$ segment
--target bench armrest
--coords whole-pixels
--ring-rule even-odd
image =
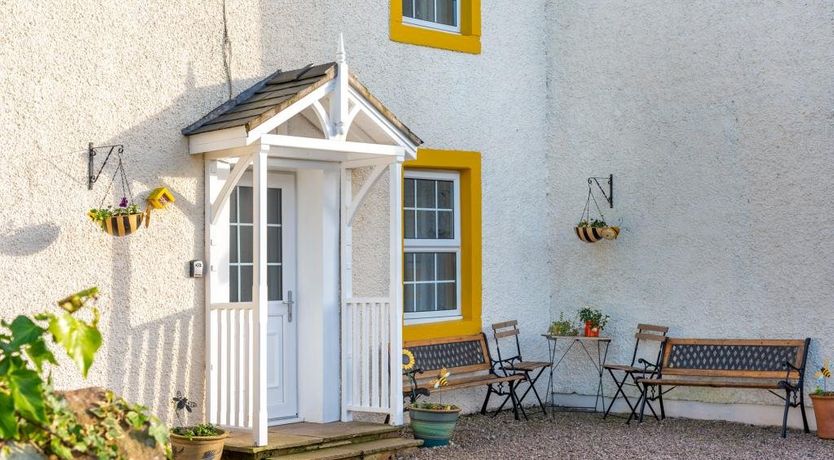
[[[793,364],[789,361],[787,361],[784,363],[789,369],[789,371],[792,370],[799,372],[801,372],[801,369]]]

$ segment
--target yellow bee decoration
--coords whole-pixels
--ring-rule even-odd
[[[450,372],[445,367],[440,370],[437,378],[432,381],[433,387],[436,389],[440,388],[440,387],[448,385],[448,377],[450,376]]]
[[[412,352],[407,349],[402,349],[403,358],[403,362],[402,366],[404,371],[408,371],[413,369],[416,363],[415,358]]]
[[[830,370],[830,364],[829,360],[825,360],[822,367],[815,373],[815,378],[820,379],[826,379],[831,378],[832,374]]]

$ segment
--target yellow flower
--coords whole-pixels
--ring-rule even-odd
[[[408,371],[414,368],[416,362],[413,353],[407,349],[402,349],[403,359],[403,365],[402,363],[403,370]]]

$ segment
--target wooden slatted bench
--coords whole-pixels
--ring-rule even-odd
[[[515,418],[519,419],[517,398],[515,394],[516,385],[526,377],[519,375],[498,376],[494,371],[485,336],[482,334],[405,342],[403,347],[415,356],[415,368],[420,370],[415,377],[416,388],[429,394],[467,388],[487,386],[487,392],[480,413],[486,414],[487,406],[491,395],[509,396],[512,402]],[[439,370],[445,367],[451,374],[448,380],[448,385],[435,389],[431,380],[437,377]],[[403,385],[404,396],[411,396],[413,384],[407,377]]]
[[[640,417],[642,423],[649,388],[656,387],[659,395],[664,393],[663,386],[670,387],[666,391],[681,386],[752,389],[765,389],[785,401],[782,429],[782,437],[786,437],[789,408],[800,407],[805,433],[809,432],[804,403],[804,377],[810,338],[802,340],[712,339],[690,339],[668,338],[663,345],[661,365],[655,376],[637,380],[642,386]],[[777,394],[777,390],[784,391],[784,396]]]

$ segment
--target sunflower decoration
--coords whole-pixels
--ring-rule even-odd
[[[411,351],[407,349],[402,349],[402,366],[404,371],[409,371],[413,369],[416,363],[415,357]]]
[[[432,381],[433,388],[437,389],[444,386],[448,385],[448,380],[447,380],[451,373],[444,367],[439,371],[437,378]]]
[[[830,370],[830,363],[827,358],[823,363],[822,367],[814,374],[815,378],[822,382],[823,386],[823,391],[827,392],[827,379],[831,378],[832,374]]]

